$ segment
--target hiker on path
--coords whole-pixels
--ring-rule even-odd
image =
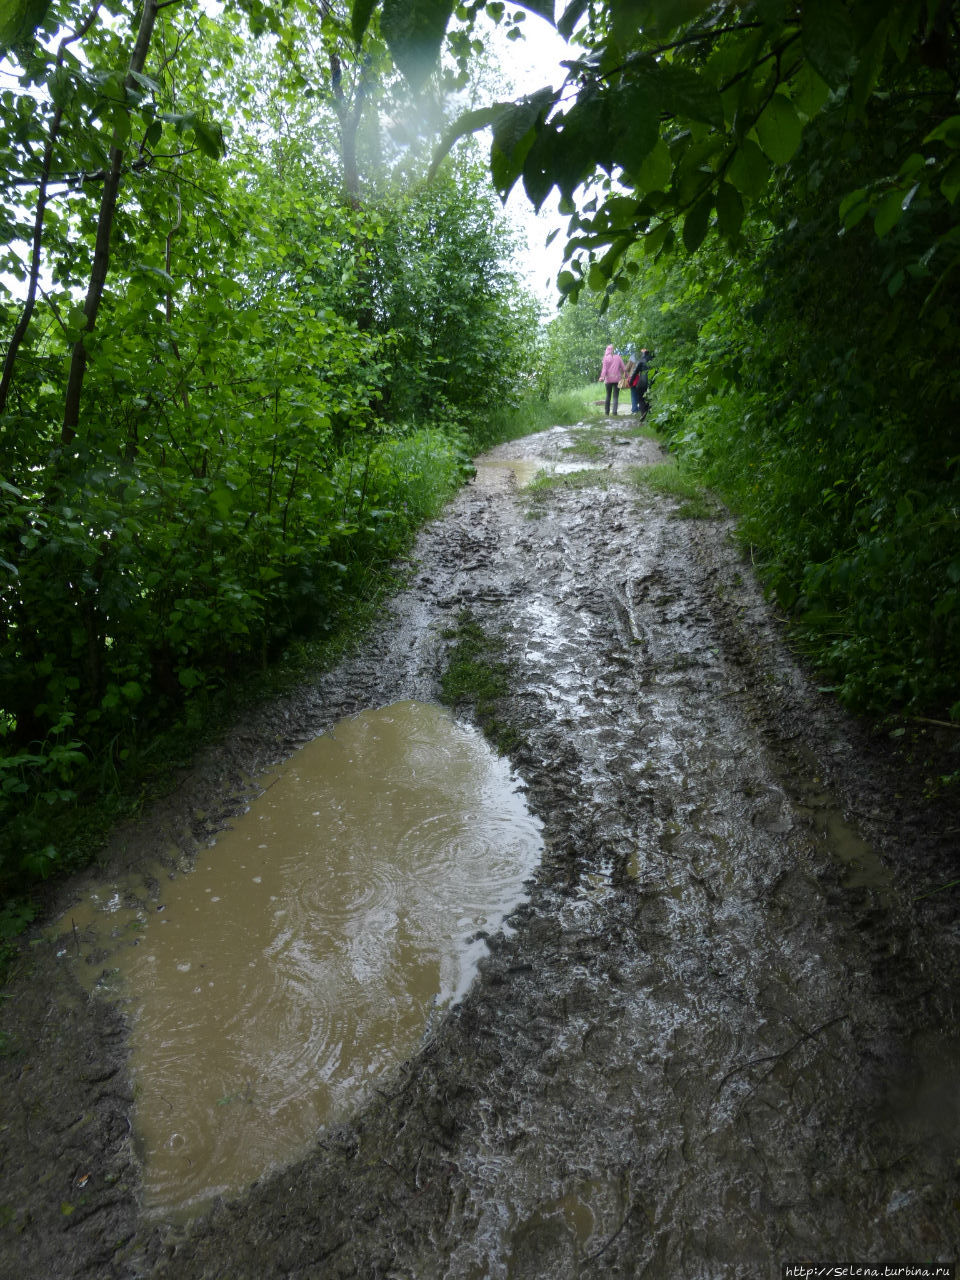
[[[631,413],[639,413],[642,419],[646,417],[650,406],[647,397],[647,392],[649,388],[649,367],[652,357],[648,349],[644,347],[639,354],[629,384],[631,392],[632,406]]]
[[[604,383],[606,388],[605,409],[605,414],[611,417],[611,397],[612,399],[612,416],[617,416],[618,412],[619,390],[619,383],[625,372],[625,367],[622,359],[611,344],[607,346],[604,354],[599,380]]]

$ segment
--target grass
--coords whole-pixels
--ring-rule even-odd
[[[485,631],[469,610],[464,610],[457,617],[456,626],[443,632],[443,637],[451,642],[447,652],[447,664],[440,681],[441,702],[456,709],[470,708],[485,735],[502,754],[507,754],[521,744],[522,737],[500,717],[499,703],[509,693],[511,685],[511,667],[503,661],[504,645],[502,639]]]
[[[724,513],[722,505],[704,486],[695,473],[688,468],[671,461],[648,467],[633,467],[628,469],[627,475],[630,482],[640,488],[676,499],[680,504],[674,514],[680,519],[705,519],[716,518]]]
[[[587,427],[578,431],[572,444],[565,449],[564,453],[571,454],[592,461],[599,461],[605,455],[605,441],[610,435],[605,427]]]
[[[468,434],[470,449],[474,452],[483,452],[497,444],[545,431],[556,425],[569,425],[579,420],[579,410],[568,397],[562,397],[558,400],[543,400],[538,394],[530,393],[523,398],[518,407],[507,409],[493,409],[481,427],[473,427]]]
[[[552,398],[548,403],[553,419],[553,425],[569,426],[602,417],[602,405],[595,402],[601,397],[596,384],[589,384],[584,387],[575,390],[564,392]]]
[[[548,400],[531,391],[515,409],[493,410],[481,428],[470,431],[470,448],[478,453],[496,444],[544,431],[556,426],[589,426],[596,424],[595,431],[610,431],[609,425],[601,427],[600,422],[606,422],[603,410],[603,388],[600,384],[592,383],[560,393]],[[655,433],[621,410],[622,427],[618,426],[618,434],[628,438],[658,438]]]
[[[631,427],[620,432],[623,437],[634,439],[647,439],[663,444],[664,438],[654,427],[650,426],[638,419],[637,418]]]
[[[549,492],[561,489],[583,489],[593,487],[606,488],[610,482],[611,475],[609,471],[590,468],[562,474],[551,473],[545,471],[541,472],[528,484],[524,486],[523,493],[535,501]]]

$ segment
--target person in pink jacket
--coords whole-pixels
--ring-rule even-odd
[[[618,412],[619,390],[619,383],[625,372],[625,368],[622,358],[614,350],[613,345],[607,345],[604,355],[599,380],[606,385],[605,414],[609,416],[611,412],[611,396],[612,398],[612,415],[617,416]]]

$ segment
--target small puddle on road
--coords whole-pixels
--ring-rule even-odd
[[[144,1160],[144,1199],[147,1212],[175,1217],[197,1212],[215,1195],[236,1193],[265,1171],[304,1152],[321,1125],[342,1118],[373,1085],[415,1049],[432,1017],[463,995],[486,948],[477,931],[495,931],[518,902],[542,852],[540,823],[529,814],[508,762],[495,756],[481,735],[436,706],[409,702],[355,716],[309,744],[286,762],[248,811],[198,859],[196,869],[166,886],[160,910],[120,912],[118,892],[74,909],[63,924],[89,946],[90,931],[123,939],[114,958],[118,991],[132,1003],[131,1053],[136,1092],[136,1124]],[[94,982],[104,969],[83,965]]]
[[[540,475],[569,475],[588,470],[600,471],[609,469],[606,465],[585,460],[567,461],[558,461],[545,458],[493,458],[485,456],[476,461],[476,481],[482,485],[490,478],[504,477],[513,479],[517,487],[522,489],[531,484]]]

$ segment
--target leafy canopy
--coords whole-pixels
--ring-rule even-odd
[[[949,0],[749,0],[748,4],[697,0],[572,0],[558,9],[548,0],[531,0],[521,6],[547,19],[577,48],[562,83],[464,114],[444,140],[447,149],[468,132],[491,128],[490,170],[503,197],[520,180],[536,208],[556,189],[569,220],[568,269],[559,276],[561,292],[575,298],[586,284],[595,290],[619,282],[626,250],[640,240],[653,257],[675,246],[695,252],[712,229],[736,246],[746,213],[794,161],[806,132],[822,113],[842,101],[852,128],[864,119],[872,99],[895,92],[898,78],[908,79],[914,91],[932,97],[905,149],[865,185],[844,192],[841,212],[847,226],[870,214],[878,237],[888,234],[916,198],[940,201],[946,223],[936,242],[956,257],[955,201],[960,189],[960,123],[948,66],[956,38],[956,5]],[[455,18],[470,25],[480,9],[502,18],[503,4],[448,0],[357,0],[353,27],[360,33],[375,11],[382,8],[383,31],[399,65],[416,81],[427,58],[437,54],[445,23]]]

